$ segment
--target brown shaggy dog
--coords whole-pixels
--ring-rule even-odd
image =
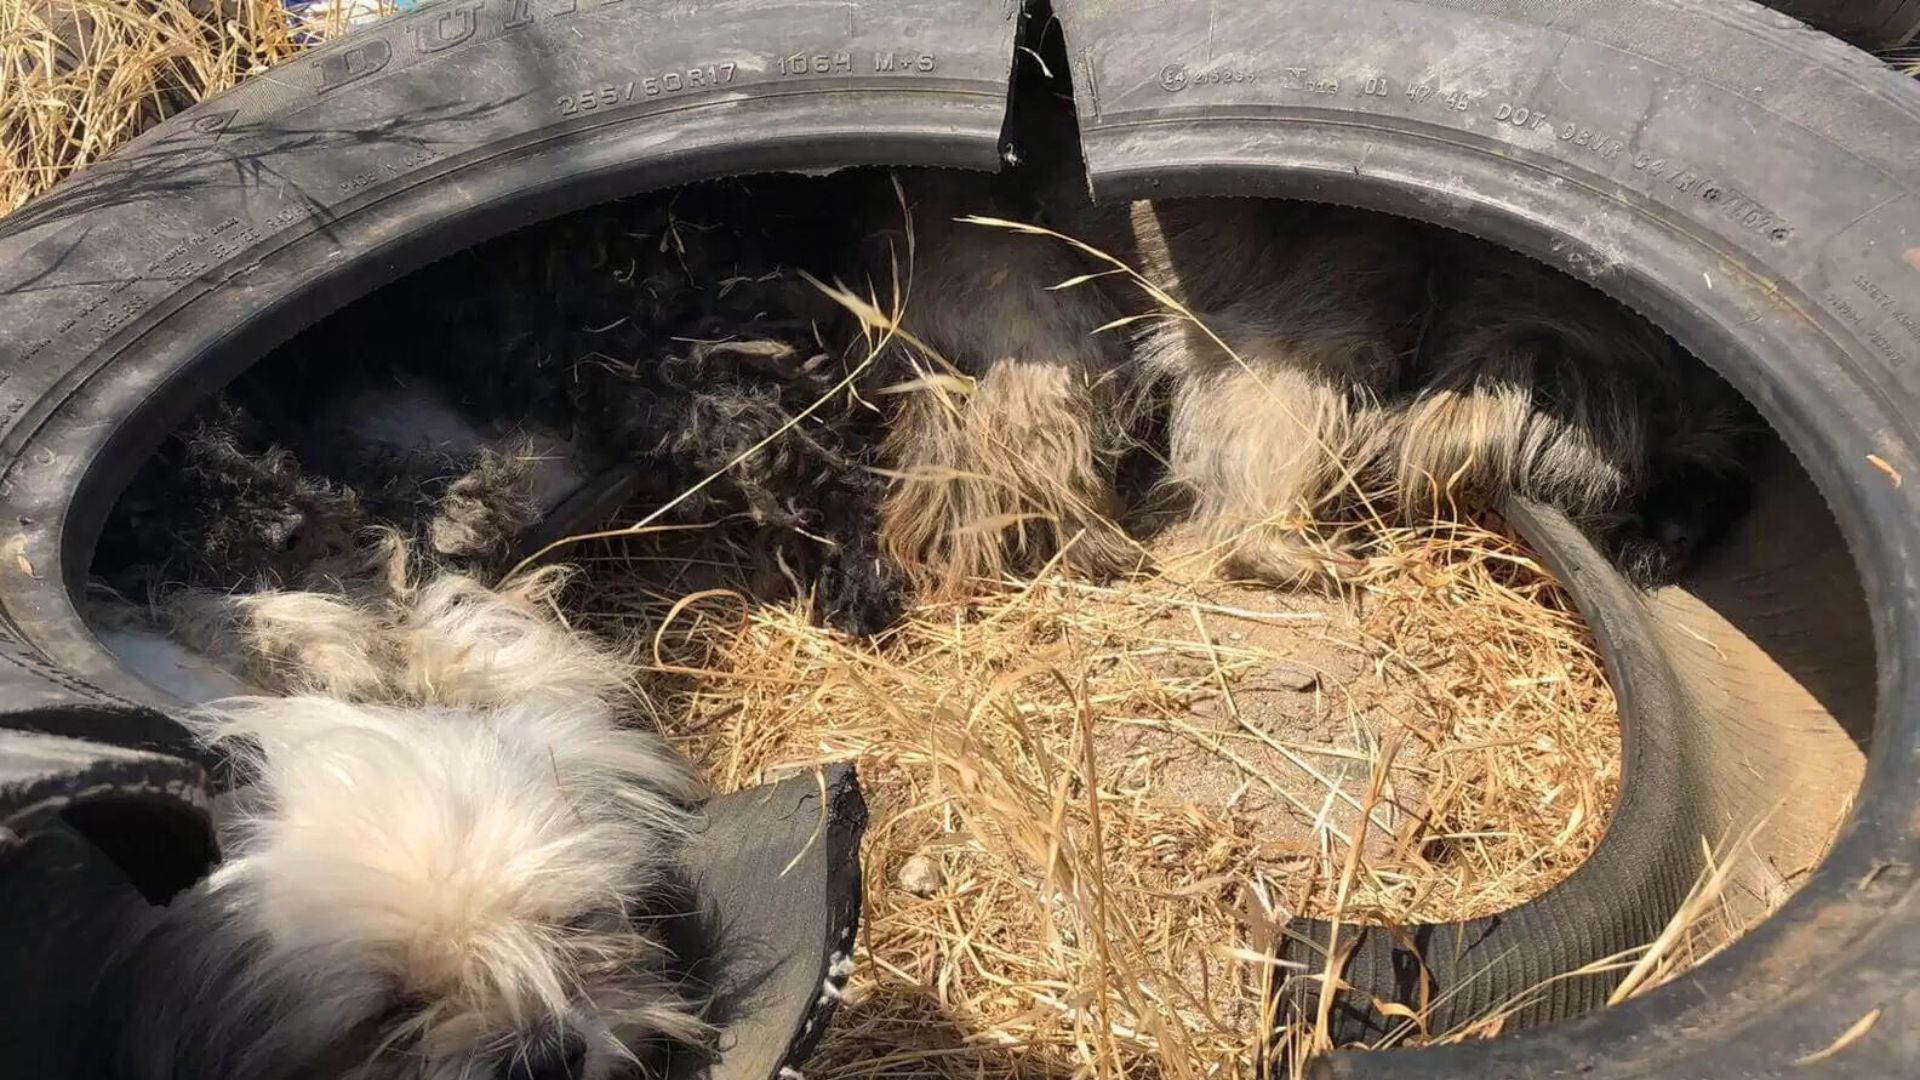
[[[1090,289],[1049,290],[1082,270],[1072,251],[1057,240],[953,220],[964,214],[1019,217],[1018,203],[996,195],[996,182],[983,178],[923,171],[900,176],[913,224],[912,256],[898,225],[870,241],[866,272],[871,280],[888,281],[898,267],[905,302],[886,371],[900,400],[881,449],[892,482],[880,515],[884,548],[926,594],[947,596],[1060,555],[1067,566],[1097,577],[1125,571],[1140,562],[1136,547],[1112,521],[1119,507],[1110,476],[1124,435],[1120,342],[1095,330],[1114,316],[1100,293]]]
[[[1194,515],[1231,574],[1291,586],[1325,579],[1344,538],[1319,532],[1315,525],[1338,517],[1362,495],[1362,472],[1380,444],[1386,413],[1382,403],[1400,381],[1426,306],[1422,235],[1412,226],[1387,216],[1291,202],[1237,199],[1143,203],[1132,207],[1132,231],[1140,269],[1198,319],[1159,319],[1135,341],[1141,377],[1169,401],[1169,479],[1191,494]]]

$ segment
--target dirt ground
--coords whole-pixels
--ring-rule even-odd
[[[1320,854],[1329,838],[1344,843],[1358,832],[1361,801],[1380,745],[1408,734],[1404,720],[1414,709],[1408,689],[1376,678],[1375,663],[1361,643],[1359,612],[1352,598],[1277,590],[1179,574],[1192,602],[1160,613],[1147,624],[1147,632],[1211,647],[1209,653],[1175,647],[1145,660],[1142,668],[1158,681],[1189,687],[1183,705],[1164,718],[1110,718],[1095,745],[1103,767],[1216,814],[1237,810],[1257,823],[1257,840],[1274,856]],[[1366,843],[1372,852],[1387,844],[1421,797],[1420,765],[1425,747],[1417,741],[1400,749],[1386,803],[1375,809]],[[1186,537],[1174,536],[1156,545],[1160,562],[1173,568],[1189,564],[1193,550]]]

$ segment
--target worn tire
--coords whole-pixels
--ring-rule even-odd
[[[1161,194],[1289,194],[1384,209],[1489,236],[1586,277],[1670,329],[1759,403],[1813,476],[1875,597],[1867,685],[1877,693],[1873,759],[1854,814],[1828,862],[1776,917],[1684,982],[1588,1019],[1471,1047],[1331,1058],[1320,1067],[1337,1076],[1889,1076],[1920,1057],[1920,851],[1911,796],[1920,767],[1920,618],[1912,599],[1920,535],[1920,394],[1920,94],[1861,54],[1741,0],[1384,0],[1205,5],[1061,2],[1094,193],[1109,199]],[[325,313],[441,254],[523,223],[648,187],[746,171],[886,163],[991,167],[998,161],[1015,7],[997,0],[861,2],[781,9],[738,0],[673,5],[593,0],[446,0],[330,46],[178,118],[0,226],[0,724],[183,751],[157,693],[118,669],[73,609],[102,519],[144,453],[212,387]],[[1752,567],[1797,568],[1795,547],[1728,570],[1726,590],[1652,599],[1649,625],[1685,629],[1684,612],[1731,592],[1765,630],[1733,636],[1811,655],[1805,670],[1861,661],[1865,644],[1806,621],[1807,587],[1783,601],[1750,580]],[[1705,675],[1716,716],[1751,723],[1752,705],[1676,633],[1656,636],[1651,657]],[[1791,786],[1797,731],[1733,727],[1759,747],[1749,758]],[[1870,1015],[1877,1019],[1816,1068],[1794,1066]],[[1830,721],[1853,708],[1802,688]],[[1826,575],[1837,546],[1810,548]],[[1805,642],[1832,639],[1838,660]]]
[[[1343,929],[1343,980],[1357,991],[1340,994],[1332,1006],[1330,1035],[1340,1044],[1376,1046],[1461,1031],[1498,1013],[1502,1031],[1515,1032],[1602,1008],[1623,980],[1636,950],[1657,939],[1708,869],[1708,847],[1737,869],[1720,898],[1734,920],[1756,919],[1790,882],[1781,872],[1814,865],[1861,779],[1862,750],[1871,733],[1873,657],[1866,603],[1843,542],[1805,474],[1777,451],[1754,464],[1761,481],[1753,510],[1676,585],[1648,595],[1633,588],[1579,528],[1553,508],[1513,499],[1504,516],[1571,593],[1594,636],[1622,721],[1622,781],[1606,831],[1589,857],[1547,892],[1506,911],[1458,923]],[[1299,919],[1279,948],[1280,958],[1315,975],[1325,970],[1331,929],[1326,921]],[[1318,981],[1302,978],[1281,983],[1291,1007],[1313,1017]],[[1374,1007],[1382,999],[1422,1011],[1418,1026]],[[1790,805],[1777,799],[1779,790],[1796,793]]]
[[[94,641],[73,608],[103,517],[144,456],[205,392],[334,308],[478,238],[634,191],[742,172],[887,164],[996,166],[1019,11],[1004,0],[871,0],[774,8],[747,0],[443,0],[336,41],[159,125],[108,160],[0,223],[0,495],[6,507],[0,550],[0,715],[9,725],[181,751],[179,733],[155,711],[167,701],[123,671]]]
[[[1686,685],[1661,651],[1649,609],[1591,541],[1562,514],[1538,504],[1516,499],[1506,509],[1506,517],[1577,600],[1618,700],[1622,724],[1622,779],[1614,812],[1596,849],[1569,876],[1540,896],[1507,911],[1461,922],[1388,928],[1347,926],[1339,931],[1323,920],[1296,919],[1277,949],[1279,960],[1308,977],[1287,979],[1280,988],[1300,1017],[1316,1016],[1318,976],[1326,970],[1330,942],[1345,957],[1340,976],[1354,991],[1335,995],[1329,1035],[1339,1045],[1390,1045],[1412,1032],[1431,1036],[1456,1031],[1497,1010],[1506,1011],[1505,1030],[1519,1030],[1601,1008],[1625,972],[1617,967],[1574,976],[1570,973],[1653,940],[1684,900],[1703,863],[1699,839],[1715,818],[1713,773],[1726,759],[1696,733]],[[1375,1006],[1384,1000],[1422,1012],[1417,1027]]]
[[[1838,41],[1743,0],[1373,0],[1300,0],[1284,5],[1059,0],[1092,189],[1097,199],[1244,194],[1297,196],[1394,212],[1492,238],[1590,281],[1665,327],[1754,401],[1791,448],[1830,508],[1874,605],[1848,656],[1857,691],[1878,690],[1866,782],[1830,856],[1774,917],[1686,978],[1613,1009],[1511,1038],[1439,1049],[1331,1056],[1317,1067],[1339,1077],[1744,1077],[1903,1074],[1920,1055],[1920,841],[1914,795],[1920,774],[1920,603],[1920,238],[1920,88]],[[1776,790],[1705,758],[1720,813],[1798,792],[1792,782],[1801,701],[1776,711],[1762,694],[1742,713],[1740,685],[1680,646],[1680,633],[1657,639],[1659,649],[1702,671],[1716,711],[1683,718],[1713,752],[1789,779]],[[1736,572],[1735,606],[1744,602],[1754,633],[1785,655],[1805,655],[1849,600],[1769,597],[1766,580]],[[1763,523],[1772,539],[1822,531],[1818,505]],[[1690,608],[1655,597],[1651,619],[1673,621]],[[1577,920],[1553,932],[1590,951]],[[1841,1049],[1803,1068],[1794,1063],[1833,1046],[1858,1023]]]
[[[53,1035],[91,979],[123,905],[155,900],[204,872],[213,852],[205,812],[207,782],[192,743],[166,713],[179,704],[120,668],[92,637],[76,609],[100,526],[141,460],[213,388],[330,311],[477,239],[636,191],[745,172],[892,164],[992,168],[997,164],[1020,8],[1003,0],[857,0],[774,7],[748,0],[442,0],[340,39],[171,119],[0,224],[0,730],[0,797],[0,915],[5,915],[0,971],[13,972],[0,1023],[0,1058],[25,1075],[62,1076]],[[788,963],[809,994],[780,1001],[718,1069],[748,1080],[782,1069],[818,1035],[817,972]],[[858,865],[832,870],[833,931],[851,924]],[[800,903],[792,929],[801,941],[812,909]],[[788,1046],[775,1027],[805,1021]]]

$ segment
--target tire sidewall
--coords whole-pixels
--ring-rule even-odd
[[[1841,527],[1871,597],[1878,666],[1879,716],[1865,786],[1830,856],[1782,910],[1683,982],[1582,1020],[1522,1037],[1463,1047],[1338,1059],[1336,1074],[1378,1077],[1590,1074],[1597,1077],[1773,1075],[1911,982],[1915,955],[1900,910],[1915,895],[1913,793],[1920,780],[1920,696],[1910,659],[1920,652],[1920,617],[1912,600],[1920,566],[1920,199],[1920,89],[1842,45],[1741,0],[1667,0],[1654,4],[1458,1],[1440,5],[1303,0],[1279,9],[1195,10],[1153,0],[1141,7],[1080,0],[1059,5],[1076,75],[1084,149],[1096,198],[1119,199],[1184,195],[1287,195],[1393,212],[1496,240],[1589,281],[1663,326],[1753,400],[1815,480]],[[1865,1045],[1854,1061],[1892,1074],[1900,1055]]]
[[[727,0],[692,5],[594,0],[448,0],[349,35],[180,115],[0,226],[0,353],[16,360],[0,377],[0,494],[9,518],[0,570],[0,645],[43,674],[49,661],[60,667],[60,690],[108,707],[175,704],[121,668],[90,634],[75,607],[105,513],[153,447],[211,391],[318,318],[439,257],[535,221],[646,190],[751,171],[821,171],[875,164],[991,168],[998,162],[1016,20],[999,0],[873,2],[778,10]],[[589,90],[617,100],[584,110]]]

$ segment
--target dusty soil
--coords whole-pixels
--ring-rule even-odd
[[[1162,717],[1107,717],[1096,745],[1104,768],[1138,777],[1144,786],[1216,813],[1236,810],[1256,823],[1258,840],[1276,857],[1326,854],[1325,841],[1357,836],[1370,774],[1384,744],[1401,744],[1382,804],[1376,807],[1363,845],[1370,853],[1389,841],[1420,797],[1417,769],[1425,745],[1409,741],[1401,719],[1412,707],[1408,689],[1382,681],[1362,640],[1357,599],[1217,581],[1180,570],[1192,551],[1183,536],[1159,541],[1156,555],[1194,601],[1184,609],[1166,610],[1150,621],[1172,643],[1164,654],[1143,659],[1147,675],[1170,685],[1196,686],[1180,708]]]

